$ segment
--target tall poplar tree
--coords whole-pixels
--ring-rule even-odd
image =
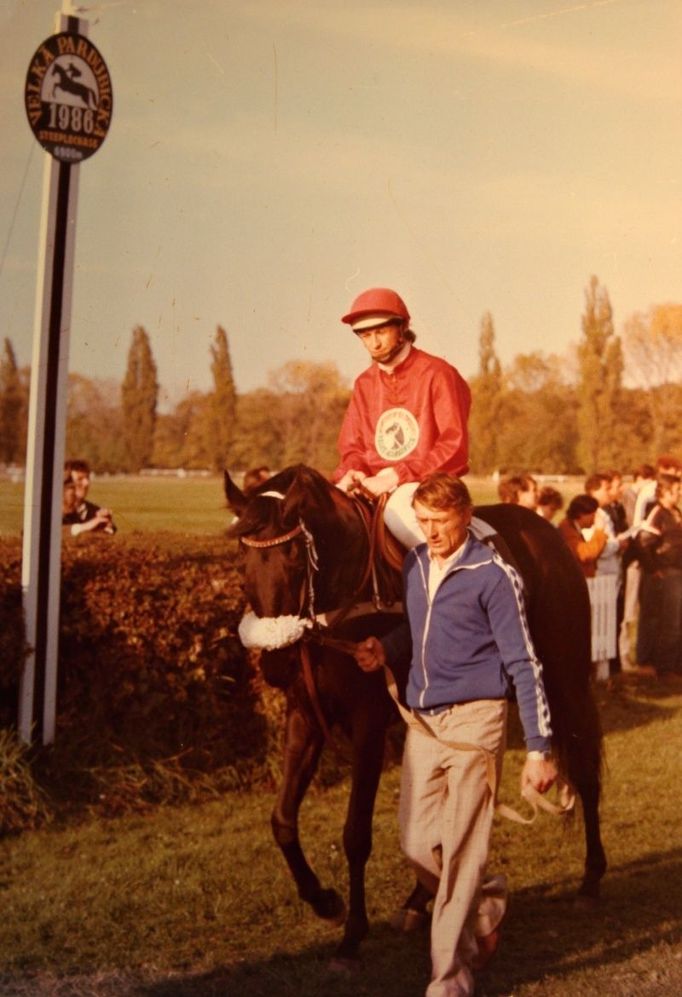
[[[214,470],[220,470],[228,467],[235,435],[237,408],[237,399],[226,331],[218,325],[211,348],[211,369],[215,388],[210,398],[210,436],[207,442]]]
[[[22,458],[25,444],[24,394],[15,355],[11,341],[5,337],[3,351],[0,360],[0,461],[4,463],[12,463]]]
[[[123,437],[128,471],[136,472],[149,464],[153,450],[158,395],[157,368],[154,360],[148,335],[143,327],[137,326],[133,331],[132,340],[128,355],[127,369],[121,388],[121,396],[123,420]]]
[[[501,366],[495,351],[495,332],[492,314],[488,311],[482,316],[479,341],[479,370],[477,376],[471,381],[472,397],[472,409],[469,422],[470,432],[470,449],[472,469],[479,473],[487,473],[498,467],[499,455],[497,442],[500,427],[499,423],[503,396],[503,382]]]
[[[585,310],[581,319],[582,337],[578,347],[579,378],[578,387],[578,427],[579,431],[578,460],[585,473],[591,473],[606,469],[622,460],[622,435],[619,409],[621,403],[623,356],[620,338],[614,335],[613,315],[607,289],[599,285],[598,278],[593,275],[585,292]]]

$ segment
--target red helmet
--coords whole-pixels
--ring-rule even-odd
[[[393,319],[409,322],[410,316],[404,301],[395,291],[387,288],[372,288],[363,292],[355,298],[348,313],[342,317],[342,322],[349,324],[354,330],[367,329],[381,325]]]

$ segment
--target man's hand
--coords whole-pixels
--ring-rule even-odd
[[[385,663],[385,653],[382,645],[377,638],[372,636],[357,644],[356,643],[354,655],[359,666],[363,671],[368,672],[374,671],[380,669]]]
[[[336,487],[345,492],[351,492],[362,482],[367,478],[367,475],[362,471],[351,469],[346,472],[340,480],[336,483]]]
[[[395,469],[391,468],[371,477],[365,477],[362,482],[362,487],[373,495],[377,497],[386,492],[394,491],[398,484],[398,476]]]
[[[538,758],[528,754],[521,775],[521,789],[522,793],[527,785],[531,785],[537,792],[544,793],[549,790],[556,780],[558,773],[556,764],[553,758],[546,759]]]

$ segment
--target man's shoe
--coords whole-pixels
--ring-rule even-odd
[[[477,945],[478,951],[476,956],[472,962],[472,970],[479,971],[485,967],[493,957],[498,949],[501,937],[501,923],[494,930],[487,935],[483,936],[476,936],[475,940]]]

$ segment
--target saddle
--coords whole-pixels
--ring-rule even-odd
[[[402,566],[407,550],[386,528],[384,520],[384,510],[388,496],[386,492],[377,498],[358,489],[352,494],[357,509],[366,527],[369,541],[369,552],[366,573],[367,580],[372,579],[373,595],[374,603],[389,607],[402,600]]]

